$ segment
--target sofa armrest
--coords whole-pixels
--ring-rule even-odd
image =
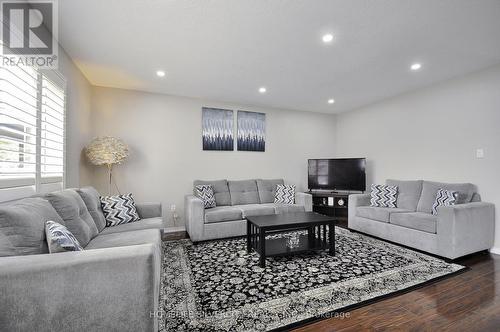
[[[437,235],[440,237],[439,244],[442,256],[452,259],[468,254],[493,247],[495,227],[495,207],[493,203],[479,202],[473,202],[471,203],[461,204],[449,206],[438,207]]]
[[[348,204],[349,208],[351,207],[355,208],[361,206],[369,206],[370,202],[371,194],[367,193],[368,194],[350,194],[348,198]]]
[[[370,200],[371,196],[368,192],[368,194],[350,194],[348,198],[348,224],[350,223],[351,219],[355,217],[356,213],[356,208],[362,206],[369,206],[370,204]]]
[[[152,244],[49,254],[6,257],[0,257],[0,331],[99,331],[124,330],[143,331],[156,331],[158,327],[155,313],[158,309],[160,274],[160,254]]]
[[[190,239],[194,242],[200,241],[203,237],[204,225],[204,219],[205,213],[204,204],[202,200],[197,197],[193,195],[186,195],[185,198],[184,213],[185,211],[185,220],[186,230],[189,235]]]
[[[308,212],[312,211],[312,195],[307,193],[299,192],[297,192],[295,196],[295,203],[298,205],[304,206],[306,212]]]
[[[161,203],[136,203],[136,205],[137,211],[141,219],[154,218],[162,217],[162,207]]]

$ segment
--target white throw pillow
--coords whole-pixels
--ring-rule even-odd
[[[379,185],[373,184],[371,186],[371,198],[370,202],[372,207],[383,207],[396,208],[398,191],[398,186]]]
[[[108,227],[133,222],[140,220],[135,204],[135,202],[131,193],[123,195],[101,197],[101,204],[104,215],[106,219],[106,226]]]
[[[274,203],[283,204],[294,204],[295,202],[295,190],[296,186],[294,185],[284,185],[278,184],[276,188],[275,197]]]
[[[83,249],[79,242],[71,232],[63,225],[59,223],[52,221],[47,221],[45,224],[45,230],[49,253],[54,253],[70,251],[82,251]]]
[[[195,185],[195,190],[196,196],[202,200],[206,209],[216,207],[215,193],[214,192],[212,185],[197,185],[196,187]]]
[[[455,205],[458,197],[458,192],[454,191],[451,191],[440,188],[437,193],[435,201],[432,207],[432,213],[433,215],[437,215],[437,208],[440,206],[448,206]]]

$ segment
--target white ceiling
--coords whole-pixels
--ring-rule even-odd
[[[139,90],[261,106],[331,113],[349,110],[431,84],[500,63],[500,0],[201,0],[60,0],[60,43],[93,85]],[[329,31],[335,35],[334,42],[325,46],[320,37]],[[419,72],[410,72],[409,67],[412,62],[421,62],[423,66]],[[158,78],[155,73],[159,68],[167,71],[165,78]],[[267,94],[258,93],[259,86],[267,86]],[[327,104],[328,98],[335,98],[335,105]]]

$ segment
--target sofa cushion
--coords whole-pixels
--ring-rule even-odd
[[[242,218],[245,219],[246,217],[257,216],[268,215],[272,215],[276,214],[276,210],[274,206],[270,206],[266,204],[250,204],[246,205],[237,205],[233,207],[242,210]]]
[[[390,215],[390,223],[396,225],[430,233],[436,233],[437,229],[437,217],[427,213],[417,212],[412,212],[410,213],[394,213]]]
[[[376,207],[366,206],[356,207],[356,215],[360,217],[379,221],[384,222],[389,222],[391,214],[395,214],[405,212],[413,212],[408,210],[399,208]]]
[[[422,190],[423,180],[405,181],[388,179],[386,181],[386,185],[398,187],[398,191],[397,202],[396,206],[399,208],[406,209],[412,211],[416,211],[419,200]]]
[[[195,180],[193,184],[194,185],[193,190],[196,185],[211,185],[215,194],[216,206],[227,206],[231,205],[231,199],[228,185],[228,181],[224,179],[225,180],[217,180],[209,181]],[[192,192],[196,195],[194,191]]]
[[[64,224],[67,228],[77,239],[80,244],[84,247],[88,244],[90,240],[98,234],[98,229],[84,202],[78,193],[72,189],[66,189],[66,190],[50,193],[44,196],[51,204],[64,221]]]
[[[27,198],[0,205],[0,257],[5,256],[12,256],[38,254],[44,254],[49,252],[46,240],[45,229],[45,222],[51,220],[63,224],[65,223],[49,202],[41,198]]]
[[[271,179],[267,180],[263,179],[257,179],[257,186],[259,195],[260,203],[272,203],[274,202],[277,185],[284,185],[284,180],[282,179]]]
[[[292,213],[305,212],[305,208],[303,205],[291,204],[275,204],[276,215],[277,214]]]
[[[437,193],[440,188],[445,190],[454,191],[458,192],[458,197],[455,203],[458,204],[469,203],[471,200],[476,189],[474,185],[469,183],[442,183],[438,182],[424,181],[423,183],[422,194],[418,203],[417,212],[432,213],[432,207],[435,201]]]
[[[99,234],[108,234],[139,230],[146,229],[158,229],[162,230],[165,226],[162,219],[163,218],[152,218],[142,219],[136,222],[123,224],[112,227],[107,227]]]
[[[239,181],[228,181],[229,188],[231,199],[231,205],[259,204],[260,202],[259,197],[256,180],[241,180]]]
[[[106,220],[101,207],[100,195],[97,190],[92,187],[84,187],[82,188],[76,189],[77,193],[81,196],[99,231],[100,232],[105,228],[106,224]]]
[[[241,220],[243,219],[242,214],[242,210],[234,207],[228,206],[219,206],[211,209],[205,210],[205,223],[214,223],[228,221]]]
[[[45,227],[46,239],[50,253],[54,253],[72,251],[82,251],[83,249],[76,238],[74,236],[65,226],[59,223],[50,220],[46,222]]]
[[[153,244],[158,247],[162,246],[161,245],[161,234],[159,230],[155,229],[146,229],[142,230],[139,230],[127,232],[114,233],[110,234],[100,234],[89,242],[89,243],[84,250],[116,247],[137,245],[144,244]]]

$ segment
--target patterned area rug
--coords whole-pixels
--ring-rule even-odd
[[[395,245],[336,227],[336,256],[329,256],[326,251],[315,254],[296,256],[268,258],[265,268],[259,268],[259,254],[246,252],[246,240],[242,238],[206,242],[194,245],[188,240],[164,242],[164,260],[162,276],[160,331],[263,331],[281,328],[306,320],[325,317],[334,311],[414,286],[462,270],[463,266],[447,263],[442,260]]]

